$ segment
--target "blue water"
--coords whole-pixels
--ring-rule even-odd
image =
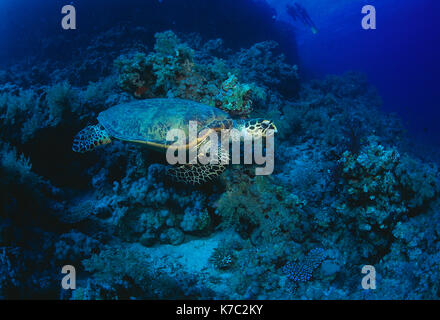
[[[440,236],[437,227],[440,217],[440,149],[439,104],[440,44],[439,2],[434,0],[103,0],[88,1],[46,0],[6,0],[0,2],[0,299],[417,299],[439,299]],[[162,133],[188,119],[211,128],[255,124],[263,119],[276,126],[274,169],[269,176],[256,176],[252,165],[226,166],[224,172],[205,167],[194,176],[212,173],[214,178],[199,185],[191,185],[196,179],[174,175],[164,156]],[[112,126],[97,115],[119,104],[123,109],[148,103],[151,98],[164,98],[162,108],[172,108],[166,116],[139,112],[115,113]],[[315,34],[310,25],[292,19],[285,9],[295,2],[304,8],[318,30]],[[61,7],[71,4],[76,8],[77,30],[63,30]],[[374,5],[377,15],[377,29],[362,29],[362,6]],[[77,271],[77,289],[62,288],[62,269],[67,264]],[[367,265],[377,272],[377,289],[364,288],[362,268]],[[185,118],[174,104],[176,98],[190,100]],[[228,119],[212,122],[205,112],[193,110],[212,110]],[[93,152],[79,153],[81,143]]]
[[[403,1],[399,0],[377,1],[333,1],[305,0],[300,2],[310,9],[310,13],[320,28],[319,34],[315,35],[304,31],[300,36],[298,50],[302,62],[307,68],[307,75],[320,76],[330,73],[340,73],[349,70],[360,70],[368,75],[369,80],[377,87],[384,101],[384,109],[390,112],[395,112],[402,116],[411,132],[420,139],[438,145],[440,140],[437,122],[439,114],[438,108],[439,94],[435,80],[440,70],[440,63],[438,59],[440,47],[438,43],[439,33],[439,23],[437,17],[440,7],[438,1]],[[360,23],[362,18],[361,7],[367,4],[374,5],[377,11],[377,30],[363,30]],[[279,8],[280,18],[287,19],[282,6],[290,1],[272,1],[272,5]]]
[[[396,112],[402,116],[410,129],[422,139],[436,144],[440,142],[437,122],[439,94],[435,79],[440,69],[438,58],[440,48],[438,44],[439,24],[436,17],[440,7],[437,1],[349,1],[349,5],[326,15],[325,6],[318,7],[315,14],[318,21],[322,21],[324,28],[318,37],[307,37],[299,48],[300,54],[305,64],[316,74],[335,73],[351,69],[364,71],[370,80],[378,89],[384,101],[384,107],[387,111]],[[360,28],[360,7],[367,3],[377,6],[377,31],[365,31]]]

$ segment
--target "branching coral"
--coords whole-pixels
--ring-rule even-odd
[[[82,104],[91,107],[95,110],[99,110],[106,106],[106,102],[110,95],[115,91],[116,87],[116,80],[114,76],[105,78],[101,81],[95,82],[90,82],[86,89],[80,93],[80,99]]]
[[[219,246],[215,248],[212,254],[209,259],[209,260],[214,266],[216,268],[220,270],[224,270],[229,269],[233,267],[236,259],[236,257],[231,247],[227,245],[227,244],[223,242]]]
[[[321,248],[314,248],[299,262],[289,262],[284,265],[283,271],[291,281],[296,282],[306,282],[310,280],[313,274],[314,270],[320,266],[325,257],[325,251]]]
[[[20,90],[16,96],[13,92],[6,91],[0,95],[0,121],[2,128],[2,138],[10,141],[15,140],[25,142],[31,137],[32,137],[35,131],[44,126],[44,112],[37,112],[41,110],[39,106],[40,98],[33,90],[29,89],[27,90]],[[21,131],[17,130],[22,127]]]
[[[21,184],[31,186],[41,182],[41,178],[31,171],[32,165],[29,159],[22,154],[17,154],[15,148],[8,146],[10,145],[4,144],[0,150],[0,169],[2,172],[2,184],[7,185],[19,183],[17,184]]]
[[[75,91],[68,82],[62,82],[52,86],[35,89],[22,90],[17,93],[6,91],[0,95],[0,122],[4,129],[2,134],[6,135],[1,138],[11,141],[24,143],[29,141],[37,131],[48,127],[57,126],[65,117],[70,112],[74,112],[79,110],[80,102]]]
[[[65,112],[68,111],[75,112],[79,107],[79,103],[78,98],[76,94],[73,89],[68,82],[63,82],[54,85],[47,90],[47,103],[49,110],[49,121],[54,125],[58,124],[61,120]]]
[[[5,92],[0,95],[0,108],[1,116],[0,118],[8,124],[12,125],[19,121],[15,118],[24,113],[26,114],[31,112],[34,105],[36,101],[36,96],[33,90],[29,89],[27,90],[22,90],[16,95]]]

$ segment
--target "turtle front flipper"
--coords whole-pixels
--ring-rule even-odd
[[[90,151],[101,145],[109,144],[111,141],[110,137],[107,132],[103,126],[98,124],[98,125],[89,126],[80,131],[75,137],[73,142],[72,149],[74,152],[78,152],[83,153]]]
[[[196,164],[180,165],[169,169],[168,173],[177,180],[186,183],[195,185],[204,183],[217,177],[224,171],[226,167],[220,163],[218,164],[205,164],[207,165]]]
[[[186,183],[195,185],[197,184],[201,184],[214,179],[220,175],[225,171],[226,167],[230,160],[228,151],[227,153],[219,144],[218,148],[218,152],[216,155],[216,161],[212,162],[204,161],[191,164],[177,165],[179,166],[172,167],[168,170],[168,174],[175,178],[177,180]],[[202,160],[206,155],[208,144],[204,144],[199,150],[198,159]]]

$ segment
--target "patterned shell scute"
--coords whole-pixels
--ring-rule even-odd
[[[111,136],[118,139],[128,141],[151,142],[165,145],[169,145],[173,141],[166,141],[167,132],[172,129],[182,129],[188,137],[189,130],[189,121],[196,121],[198,126],[198,133],[206,128],[214,128],[220,121],[229,119],[229,115],[221,110],[211,106],[187,100],[177,99],[165,99],[150,99],[131,102],[114,106],[100,113],[98,117],[99,123],[104,126]]]

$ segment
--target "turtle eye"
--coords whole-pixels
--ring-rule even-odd
[[[267,129],[271,129],[275,131],[276,131],[276,127],[275,126],[271,120],[265,120],[261,122],[261,126],[264,131],[269,130]]]
[[[264,132],[266,132],[268,130],[272,130],[276,133],[277,132],[277,128],[276,127],[271,120],[264,120],[261,124],[262,129],[263,127]]]
[[[264,129],[268,129],[270,126],[270,121],[265,120],[261,123],[261,127]]]
[[[278,132],[277,129],[277,128],[273,122],[271,120],[269,127],[269,129],[273,130],[276,134]]]

